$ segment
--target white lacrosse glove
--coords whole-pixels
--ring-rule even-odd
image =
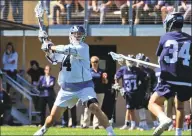
[[[125,92],[124,88],[121,88],[120,91],[121,96],[125,97],[123,96],[125,96]]]
[[[113,85],[112,88],[112,89],[119,90],[121,88],[118,83],[117,83]]]
[[[41,47],[42,50],[46,52],[49,52],[51,50],[51,46],[55,45],[50,41],[44,41]]]
[[[43,43],[47,38],[48,40],[48,35],[46,31],[40,30],[39,29],[39,33],[38,35],[40,42],[42,42]]]

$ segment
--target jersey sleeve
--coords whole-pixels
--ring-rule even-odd
[[[165,38],[161,37],[159,43],[156,53],[156,56],[160,56],[161,52],[162,52],[164,43],[163,40]]]
[[[123,77],[123,75],[124,67],[122,67],[118,69],[115,75],[115,79],[119,79]]]

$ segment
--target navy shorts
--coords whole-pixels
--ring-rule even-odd
[[[138,108],[140,103],[139,95],[139,91],[135,91],[137,92],[128,93],[127,92],[125,96],[126,102],[126,108],[130,110],[133,110]]]
[[[167,99],[168,99],[175,96],[176,95],[178,100],[182,102],[189,100],[192,96],[192,87],[187,86],[177,85],[171,84],[164,81],[160,81],[162,82],[158,83],[157,88],[156,86],[155,91],[159,94],[157,95],[162,96],[166,98]]]

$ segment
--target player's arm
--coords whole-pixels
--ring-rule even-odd
[[[116,73],[114,78],[115,82],[115,84],[119,84],[120,79],[123,77],[123,72],[124,68],[122,67],[118,69]]]

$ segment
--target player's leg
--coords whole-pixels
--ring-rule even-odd
[[[37,131],[34,135],[35,136],[40,136],[41,134],[41,136],[45,134],[48,129],[48,128],[52,126],[54,122],[55,121],[59,120],[62,114],[65,110],[64,108],[56,106],[57,105],[54,105],[49,116],[47,117],[43,127]]]
[[[95,94],[97,95],[98,105],[100,109],[101,109],[103,102],[104,97],[104,93],[97,93],[99,94]],[[99,127],[99,121],[97,117],[95,115],[93,118],[93,129],[98,129]]]
[[[138,95],[137,94],[139,93],[127,93],[126,96],[126,101],[128,113],[130,120],[131,123],[129,124],[131,124],[129,130],[133,130],[136,128],[136,124],[135,109],[136,109],[138,105],[137,100],[136,100]]]
[[[192,89],[191,87],[183,86],[175,86],[175,88],[177,91],[176,90],[177,94],[177,95],[175,99],[176,115],[176,136],[180,136],[182,135],[182,131],[184,119],[184,101],[188,101],[192,95]],[[184,92],[185,91],[187,92]]]
[[[162,109],[162,106],[164,102],[165,98],[166,97],[160,96],[161,95],[157,93],[159,92],[154,92],[150,99],[149,103],[148,108],[157,118],[158,116],[158,118],[160,122],[159,126],[156,128],[153,134],[154,135],[158,135],[162,134],[165,129],[170,125],[171,125],[172,121],[171,119],[166,116]]]
[[[176,115],[176,136],[181,136],[182,135],[182,131],[184,119],[184,102],[179,101],[175,96],[175,101]]]
[[[172,120],[173,115],[174,101],[174,97],[173,97],[169,98],[169,99],[164,101],[164,111],[167,117],[171,118]],[[173,124],[171,124],[168,129],[168,131],[174,130],[172,129],[174,128]]]
[[[125,116],[125,121],[124,125],[120,128],[120,130],[127,129],[129,128],[130,124],[130,119],[129,110],[127,108]]]
[[[93,88],[92,87],[89,87],[85,88],[81,90],[79,95],[78,96],[81,100],[82,101],[84,102],[89,109],[98,119],[100,123],[106,130],[109,136],[110,135],[115,135],[113,130],[112,126],[110,126],[107,116],[105,114],[100,108],[98,104],[98,102],[96,98],[96,93],[95,93]]]
[[[34,136],[41,135],[41,136],[45,134],[49,127],[51,127],[55,121],[58,121],[61,117],[63,113],[66,109],[68,107],[72,107],[76,104],[77,100],[78,99],[73,99],[73,96],[76,94],[72,92],[67,92],[62,89],[61,89],[58,94],[55,102],[53,107],[52,108],[50,115],[47,117],[43,127],[34,134]]]
[[[138,110],[140,122],[139,123],[139,130],[144,131],[142,130],[147,130],[148,128],[147,122],[146,111],[148,104],[149,103],[145,100],[148,98],[145,98],[149,96],[148,95],[145,91],[144,93],[144,90],[140,90],[137,94],[135,99],[137,100],[136,103],[137,104],[136,107]]]

